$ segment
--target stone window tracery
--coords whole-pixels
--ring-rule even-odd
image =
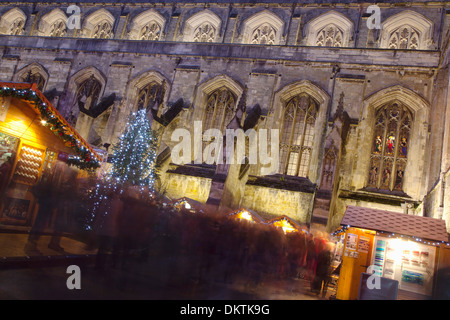
[[[77,94],[76,93],[75,103],[81,110],[83,109],[88,110],[96,104],[100,95],[101,87],[101,83],[96,79],[93,74],[90,77],[82,82],[78,85]]]
[[[276,40],[276,29],[274,28],[269,24],[268,23],[264,23],[255,29],[252,34],[251,39],[251,43],[254,44],[259,44],[274,45]]]
[[[153,109],[154,105],[159,97],[160,91],[163,90],[163,85],[160,84],[155,81],[153,81],[140,90],[138,94],[137,101],[137,108],[138,110],[142,109],[146,109],[148,112],[152,107]]]
[[[203,131],[210,129],[218,129],[225,133],[226,127],[232,119],[234,115],[236,106],[237,98],[227,87],[223,87],[218,89],[213,92],[208,96],[205,109],[205,113],[203,123]]]
[[[34,72],[31,70],[21,77],[21,79],[23,82],[32,83],[36,83],[37,87],[40,91],[43,91],[45,85],[45,81],[46,81],[45,77],[38,72]]]
[[[433,22],[421,14],[412,10],[405,10],[390,17],[383,22],[381,26],[382,33],[381,34],[379,48],[396,49],[423,50],[431,49],[430,47],[433,43],[432,35],[433,27]]]
[[[407,162],[408,150],[411,127],[413,119],[412,114],[408,108],[398,103],[391,103],[381,108],[376,112],[375,121],[375,130],[373,139],[369,170],[368,187],[374,187],[378,189],[403,191],[403,180]]]
[[[17,18],[11,25],[9,29],[9,35],[20,35],[23,33],[25,22],[25,20],[21,18]]]
[[[343,33],[336,25],[332,24],[330,24],[325,27],[318,32],[316,39],[316,46],[337,47],[342,47],[343,45]]]
[[[54,22],[51,27],[49,36],[54,37],[61,37],[65,36],[66,32],[66,22],[62,20],[57,20],[59,21]]]
[[[108,21],[104,20],[96,25],[93,30],[92,38],[99,39],[107,39],[111,38],[112,27],[110,23]]]
[[[404,25],[393,32],[392,33],[389,40],[389,49],[419,49],[419,32],[412,27],[408,25]]]
[[[282,121],[282,126],[280,144],[280,173],[295,176],[307,177],[309,169],[310,159],[313,145],[315,124],[318,110],[318,105],[308,94],[299,94],[288,101],[285,108]]]
[[[139,39],[142,40],[152,41],[159,40],[160,38],[161,32],[161,28],[159,24],[154,21],[151,21],[142,28],[140,34]]]
[[[196,42],[214,42],[216,35],[216,30],[209,22],[205,22],[199,26],[195,29],[194,34],[193,41]]]

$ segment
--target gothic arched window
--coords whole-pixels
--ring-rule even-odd
[[[316,46],[337,47],[342,47],[343,45],[343,33],[336,25],[332,24],[330,24],[325,27],[318,32],[316,39]]]
[[[82,109],[88,110],[96,104],[100,95],[101,87],[101,83],[96,79],[93,74],[90,77],[79,84],[76,95],[75,103],[81,111]]]
[[[66,33],[66,22],[62,20],[57,20],[59,21],[54,22],[50,28],[50,32],[49,36],[52,37],[63,37]]]
[[[419,49],[419,32],[409,25],[405,25],[392,32],[390,36],[388,45],[389,49]]]
[[[93,30],[92,38],[101,39],[107,39],[111,38],[112,27],[110,23],[108,21],[104,20],[96,25]]]
[[[17,18],[11,25],[9,29],[9,35],[21,35],[24,29],[25,21],[25,20],[21,18]]]
[[[161,29],[160,25],[154,21],[151,21],[143,27],[142,28],[140,32],[139,39],[140,40],[146,40],[153,41],[158,40],[160,39]]]
[[[195,42],[214,42],[215,40],[216,34],[216,30],[210,23],[206,22],[195,28],[193,40]]]
[[[142,109],[146,109],[148,111],[153,108],[155,103],[156,103],[160,96],[161,90],[164,90],[162,85],[154,81],[153,81],[140,90],[138,94],[137,101],[137,108],[138,110]]]
[[[313,145],[315,124],[318,110],[318,105],[308,94],[300,94],[290,99],[286,104],[283,115],[280,145],[280,173],[288,175],[307,177],[308,175],[311,153]]]
[[[225,133],[226,127],[232,119],[234,115],[236,106],[237,98],[227,87],[223,87],[218,89],[213,92],[208,96],[206,105],[204,118],[203,123],[203,130],[214,129],[218,129]]]
[[[399,49],[426,50],[432,48],[433,40],[433,22],[421,14],[411,10],[405,10],[388,18],[382,23],[381,27],[380,48]]]
[[[349,18],[342,14],[333,10],[320,15],[309,21],[306,26],[306,45],[311,46],[341,47],[348,47],[352,38],[354,28],[354,24]]]
[[[375,127],[371,155],[369,171],[368,186],[386,190],[397,190],[401,191],[403,188],[403,181],[407,160],[408,149],[411,127],[413,119],[412,115],[408,108],[398,103],[391,103],[377,110],[375,118]]]
[[[276,29],[269,24],[265,23],[261,25],[254,29],[251,38],[251,43],[254,44],[261,44],[274,45],[276,40]]]
[[[24,82],[31,83],[35,83],[37,84],[37,88],[41,91],[43,91],[45,85],[45,81],[46,81],[45,77],[38,72],[34,72],[31,70],[25,74],[21,77],[21,80]]]

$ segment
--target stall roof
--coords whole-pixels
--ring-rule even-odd
[[[347,206],[346,211],[342,220],[341,225],[373,230],[410,236],[430,240],[448,242],[448,235],[446,231],[446,225],[444,220],[437,219],[426,217],[410,215],[402,213],[388,211],[376,209],[353,206]]]
[[[41,119],[47,121],[52,125],[53,129],[50,129],[60,136],[61,139],[64,140],[68,147],[75,151],[80,160],[74,163],[79,167],[94,168],[98,167],[102,157],[97,154],[90,144],[87,143],[79,134],[54,107],[37,87],[35,83],[1,82],[0,83],[0,96],[9,96],[26,101],[35,112],[40,115]]]

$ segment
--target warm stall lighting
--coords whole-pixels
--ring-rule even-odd
[[[294,232],[298,230],[292,226],[287,220],[281,219],[283,220],[281,220],[274,222],[274,225],[277,227],[283,228],[282,229],[284,233]]]
[[[249,212],[245,210],[242,210],[237,214],[237,218],[240,219],[252,222],[254,222],[254,220],[250,213]]]

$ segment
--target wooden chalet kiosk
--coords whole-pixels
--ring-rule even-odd
[[[36,84],[0,82],[0,223],[4,225],[31,226],[36,212],[36,200],[31,191],[32,187],[44,177],[51,178],[52,183],[59,184],[69,175],[73,176],[79,174],[81,169],[95,169],[99,167],[102,159],[93,149],[58,112],[37,88]]]

